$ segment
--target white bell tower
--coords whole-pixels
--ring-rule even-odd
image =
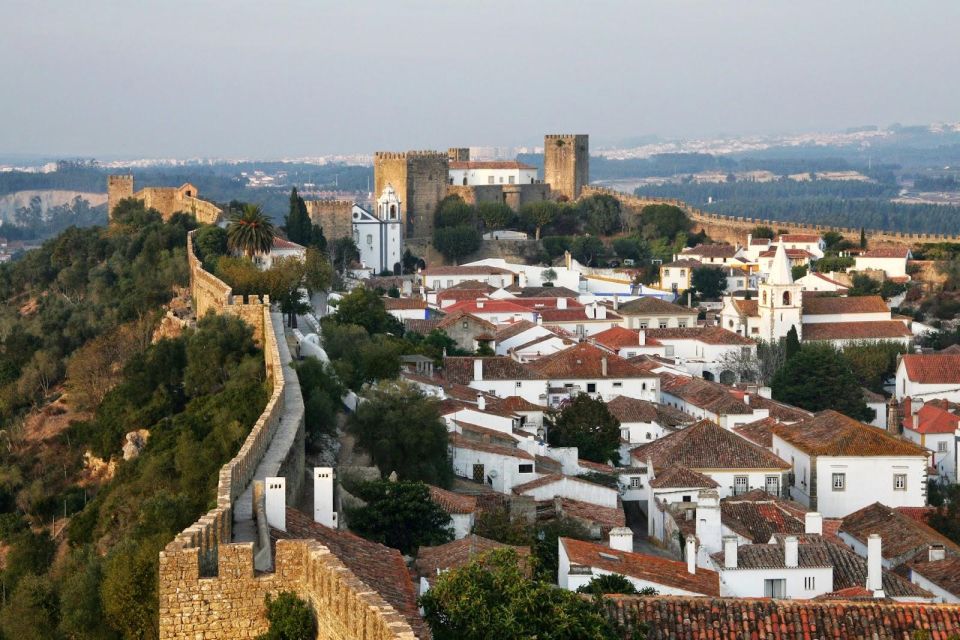
[[[760,334],[763,339],[773,342],[786,337],[791,327],[796,327],[798,338],[802,339],[802,286],[794,283],[790,263],[783,243],[778,244],[767,281],[759,285],[759,295],[758,308],[760,319]]]
[[[377,201],[377,215],[380,220],[385,221],[399,221],[401,218],[401,202],[392,186],[388,183]]]
[[[377,201],[377,217],[380,221],[381,269],[386,270],[393,270],[401,262],[403,251],[403,241],[402,236],[403,226],[400,221],[403,219],[402,204],[391,184],[388,183]]]

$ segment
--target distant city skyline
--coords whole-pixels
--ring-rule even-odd
[[[960,4],[939,2],[847,4],[820,2],[773,4],[643,2],[488,2],[475,6],[419,0],[408,2],[293,2],[271,5],[244,1],[193,3],[177,0],[154,5],[101,0],[86,3],[9,1],[0,5],[0,70],[6,97],[0,104],[0,156],[76,156],[106,158],[213,157],[279,158],[368,153],[377,149],[537,146],[545,133],[590,133],[592,148],[652,136],[674,139],[844,130],[859,125],[919,124],[960,120],[960,85],[952,81],[960,44],[953,31],[960,18]]]

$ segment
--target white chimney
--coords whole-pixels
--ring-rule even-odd
[[[556,299],[556,308],[559,309],[566,309],[567,307],[567,298],[563,297],[561,297]]]
[[[619,296],[618,294],[614,294],[613,299],[613,307],[614,311],[620,310],[619,309]]]
[[[795,536],[787,536],[784,541],[784,549],[785,567],[790,568],[794,568],[798,567],[799,557],[799,549],[798,538]]]
[[[946,559],[945,554],[945,548],[943,544],[933,544],[929,546],[928,555],[928,560],[931,562],[942,561]]]
[[[822,534],[823,530],[823,519],[821,514],[817,512],[809,512],[805,514],[805,523],[804,532],[808,534]]]
[[[602,377],[607,377],[608,369],[608,360],[606,356],[602,356],[601,359],[601,373]]]
[[[877,534],[869,534],[867,543],[868,551],[867,562],[867,581],[866,588],[873,592],[874,597],[884,598],[882,579],[882,554],[881,537]]]
[[[285,513],[285,477],[267,477],[265,480],[265,502],[267,521],[269,526],[282,531],[286,531]]]
[[[473,379],[476,381],[483,380],[483,362],[482,358],[475,358],[473,362],[474,368]]]
[[[750,406],[750,394],[748,393],[744,393],[743,397],[743,401],[746,405]]]
[[[687,563],[687,572],[691,574],[696,574],[696,546],[695,537],[692,535],[687,535],[686,540],[686,544],[685,555]]]
[[[527,279],[527,275],[525,271],[520,271],[518,275],[518,286],[521,288],[526,288],[528,283]]]
[[[645,329],[640,329],[638,333],[638,342],[639,346],[645,346],[646,342],[646,340]]]
[[[542,326],[543,322],[543,319],[541,314],[537,313],[536,316],[536,324]]]
[[[328,527],[337,528],[337,514],[334,510],[333,492],[334,486],[334,470],[330,467],[314,467],[314,521]]]
[[[632,530],[626,527],[617,527],[612,529],[609,534],[609,545],[611,549],[619,551],[633,552],[633,534]]]
[[[477,407],[479,411],[485,411],[486,405],[485,396],[482,394],[477,394]]]
[[[734,534],[729,536],[723,536],[724,564],[724,568],[737,568],[738,562],[737,553],[738,539]]]
[[[596,319],[606,319],[606,310],[607,312],[606,306],[602,305],[597,305],[595,308]]]

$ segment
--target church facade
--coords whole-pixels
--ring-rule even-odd
[[[401,261],[403,249],[402,224],[402,203],[391,185],[387,183],[376,203],[376,212],[373,213],[356,204],[352,206],[352,226],[353,238],[360,252],[360,259],[364,266],[378,273],[385,271],[393,271]]]

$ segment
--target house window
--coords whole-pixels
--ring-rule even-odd
[[[522,384],[522,382],[520,381],[516,381],[515,386],[516,388],[520,388]]]
[[[730,319],[729,321],[728,319],[728,326],[732,329],[734,326],[734,320]]]
[[[779,496],[780,476],[766,476],[765,480],[766,490],[767,493],[774,496]]]
[[[669,269],[665,269],[663,270],[665,278],[666,277],[669,277],[670,273]]]
[[[625,441],[629,441],[629,437],[630,433],[629,434],[629,429],[621,429],[621,439]]]
[[[945,441],[942,441],[938,442],[938,452],[943,453],[947,452],[947,444],[949,444]]]
[[[764,579],[764,597],[770,598],[781,599],[785,597],[785,579]]]
[[[520,464],[518,468],[519,473],[523,474],[528,473],[533,473],[533,464]]]
[[[832,473],[832,487],[834,491],[845,491],[845,473]]]
[[[740,495],[746,493],[748,490],[748,476],[739,475],[734,477],[734,495]]]
[[[906,474],[894,474],[894,490],[901,491],[905,491],[907,484],[907,478]]]
[[[622,388],[623,384],[622,382],[615,382],[611,385],[615,388]]]
[[[587,386],[587,392],[590,393],[595,393],[596,391],[596,383],[588,383]]]
[[[678,323],[678,328],[687,328],[688,324],[686,320],[679,320]]]
[[[652,440],[652,434],[649,432],[647,432],[646,435],[646,439],[648,440]]]
[[[790,293],[787,291],[785,291],[782,298],[784,307],[785,306],[789,306],[791,303]]]
[[[753,334],[758,334],[759,332],[759,328],[757,327],[752,327],[751,332]]]
[[[441,285],[441,281],[435,279],[432,283],[432,288],[436,290],[438,290],[439,289]]]
[[[683,497],[682,495],[682,502],[688,502],[686,503],[692,502],[692,496],[688,495],[684,495]]]
[[[684,277],[686,275],[685,270],[686,269],[681,269],[680,272],[680,277]]]
[[[645,321],[641,321],[640,323],[639,321],[639,328],[644,330],[647,329],[648,325],[649,324]]]
[[[576,334],[578,335],[582,335],[585,333],[585,329],[583,324],[580,324],[576,325]]]
[[[815,576],[808,576],[804,578],[804,586],[805,590],[810,591],[815,590]]]
[[[641,478],[637,476],[635,476],[630,478],[630,487],[633,488],[641,488],[642,486],[641,482]]]
[[[515,176],[509,176],[508,179],[508,183],[511,184],[515,184]]]
[[[660,320],[658,324],[659,328],[663,329],[667,328],[668,324],[668,320]]]
[[[462,328],[464,329],[468,329],[468,321],[466,320],[465,319],[462,323]]]
[[[492,176],[488,176],[488,184],[492,185],[495,184],[494,177]]]
[[[372,246],[373,241],[373,237],[372,234],[367,234],[366,241],[367,239],[367,244]]]
[[[446,285],[448,288],[453,286],[453,281],[452,279],[448,279],[447,281],[447,285]]]

